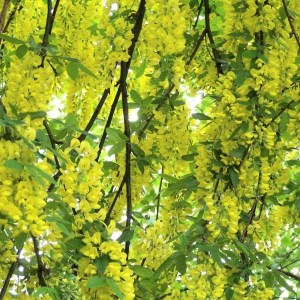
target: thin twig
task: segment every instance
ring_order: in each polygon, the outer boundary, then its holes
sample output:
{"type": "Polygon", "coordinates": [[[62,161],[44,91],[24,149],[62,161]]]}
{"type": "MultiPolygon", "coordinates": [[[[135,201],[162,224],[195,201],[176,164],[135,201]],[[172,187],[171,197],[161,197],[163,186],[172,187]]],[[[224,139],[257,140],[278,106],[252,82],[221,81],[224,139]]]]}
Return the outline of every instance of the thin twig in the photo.
{"type": "Polygon", "coordinates": [[[274,269],[281,273],[285,274],[287,276],[296,280],[300,282],[300,276],[299,276],[288,271],[286,271],[282,269],[274,269]]]}
{"type": "MultiPolygon", "coordinates": [[[[55,150],[56,150],[56,146],[55,139],[48,124],[46,119],[44,119],[43,122],[43,124],[46,130],[49,137],[50,143],[51,143],[51,147],[55,150]]],[[[60,164],[58,158],[55,154],[53,154],[56,166],[56,168],[59,172],[60,170],[60,164]]]]}
{"type": "Polygon", "coordinates": [[[293,24],[292,19],[289,13],[287,5],[285,0],[282,0],[283,5],[288,21],[292,31],[292,33],[294,36],[299,48],[300,48],[300,41],[293,24]]]}
{"type": "Polygon", "coordinates": [[[204,0],[205,19],[205,28],[211,45],[214,58],[217,70],[219,74],[223,74],[223,70],[220,61],[220,57],[218,52],[216,48],[215,49],[215,44],[211,29],[210,24],[210,11],[209,0],[204,0]]]}
{"type": "Polygon", "coordinates": [[[40,55],[42,59],[41,63],[39,67],[44,67],[44,62],[46,57],[47,51],[47,47],[49,43],[49,36],[51,35],[52,31],[53,25],[58,8],[60,1],[61,0],[56,0],[55,6],[52,12],[52,0],[47,0],[47,16],[46,21],[45,30],[43,38],[42,47],[40,54],[40,55]]]}
{"type": "Polygon", "coordinates": [[[9,283],[19,262],[20,255],[22,251],[22,248],[18,250],[17,254],[17,258],[15,262],[13,262],[10,268],[4,281],[3,286],[0,293],[0,300],[3,300],[5,296],[7,289],[9,285],[9,283]]]}
{"type": "MultiPolygon", "coordinates": [[[[89,131],[94,123],[102,108],[104,104],[104,103],[108,96],[110,92],[110,88],[106,88],[108,89],[105,89],[103,94],[96,108],[93,113],[93,114],[90,119],[84,130],[85,132],[89,132],[89,131]]],[[[81,142],[82,142],[84,138],[86,135],[87,134],[83,133],[79,136],[78,140],[81,142]]]]}
{"type": "MultiPolygon", "coordinates": [[[[127,92],[126,75],[126,63],[122,61],[121,66],[121,77],[120,84],[122,95],[123,118],[124,120],[124,133],[127,137],[125,153],[125,175],[124,175],[126,186],[126,225],[125,230],[129,231],[131,226],[132,212],[132,204],[131,181],[131,135],[129,119],[128,96],[127,92]]],[[[130,241],[127,240],[125,243],[125,251],[128,261],[129,255],[130,241]]]]}
{"type": "MultiPolygon", "coordinates": [[[[156,219],[157,221],[159,217],[159,213],[160,203],[161,193],[162,187],[163,177],[161,177],[159,185],[158,193],[157,198],[157,202],[156,215],[156,219]]],[[[163,174],[164,170],[163,165],[162,167],[162,173],[160,174],[163,174]]]]}
{"type": "Polygon", "coordinates": [[[6,32],[7,31],[10,24],[14,18],[16,14],[17,10],[18,12],[22,10],[23,6],[21,4],[19,7],[19,3],[22,1],[19,0],[15,5],[9,16],[7,21],[2,31],[2,33],[6,32]]]}
{"type": "Polygon", "coordinates": [[[109,128],[113,118],[114,114],[119,98],[121,94],[121,90],[120,86],[119,86],[113,102],[111,106],[111,109],[108,117],[106,123],[104,130],[99,143],[97,156],[95,160],[97,162],[98,162],[103,149],[103,148],[107,134],[106,129],[109,128]]]}
{"type": "Polygon", "coordinates": [[[8,9],[8,7],[10,3],[11,0],[5,0],[3,4],[2,10],[0,16],[0,32],[3,32],[4,25],[8,9]]]}
{"type": "Polygon", "coordinates": [[[32,236],[33,243],[34,247],[34,251],[36,256],[38,268],[37,272],[39,283],[39,285],[44,287],[47,286],[46,282],[44,278],[44,276],[45,268],[41,258],[41,256],[39,253],[39,249],[38,242],[36,238],[37,237],[32,236]]]}
{"type": "Polygon", "coordinates": [[[119,187],[109,209],[108,210],[104,223],[107,225],[108,225],[110,220],[110,216],[117,201],[117,200],[119,197],[122,191],[123,187],[125,183],[125,178],[124,176],[119,187]]]}
{"type": "Polygon", "coordinates": [[[200,16],[203,4],[203,0],[201,0],[201,1],[198,7],[198,13],[194,24],[193,26],[194,30],[197,26],[200,16]]]}

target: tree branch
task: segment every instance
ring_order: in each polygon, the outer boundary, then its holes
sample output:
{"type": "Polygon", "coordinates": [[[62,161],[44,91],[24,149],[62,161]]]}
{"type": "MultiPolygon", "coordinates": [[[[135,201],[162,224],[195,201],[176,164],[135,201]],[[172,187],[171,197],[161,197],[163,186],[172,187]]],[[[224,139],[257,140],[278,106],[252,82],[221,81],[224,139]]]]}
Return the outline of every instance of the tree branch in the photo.
{"type": "Polygon", "coordinates": [[[104,223],[107,225],[108,225],[110,220],[110,216],[117,201],[117,200],[119,197],[122,191],[123,187],[125,183],[125,178],[124,176],[119,187],[114,198],[114,200],[113,200],[111,205],[107,213],[104,223]]]}
{"type": "MultiPolygon", "coordinates": [[[[156,220],[158,220],[159,216],[159,212],[160,204],[161,193],[162,187],[163,177],[161,177],[158,191],[157,200],[156,216],[156,220]]],[[[162,167],[162,173],[160,174],[163,174],[164,170],[163,165],[162,167]]]]}
{"type": "MultiPolygon", "coordinates": [[[[110,92],[110,88],[106,88],[104,92],[94,112],[84,130],[86,132],[88,132],[91,128],[100,112],[110,92]]],[[[82,133],[79,137],[78,139],[81,143],[83,141],[86,135],[84,134],[86,133],[82,133]]],[[[96,162],[98,159],[97,157],[96,162]]]]}
{"type": "Polygon", "coordinates": [[[282,0],[283,5],[288,21],[292,31],[292,33],[294,36],[299,48],[300,48],[300,41],[293,24],[292,19],[289,13],[287,5],[285,0],[282,0]]]}
{"type": "Polygon", "coordinates": [[[52,0],[47,0],[47,16],[46,21],[45,30],[43,38],[42,47],[40,55],[42,59],[41,63],[39,67],[44,67],[44,62],[46,57],[47,51],[46,49],[49,43],[49,36],[51,35],[52,31],[53,25],[58,8],[60,1],[61,0],[56,0],[55,6],[52,12],[52,0]]]}
{"type": "Polygon", "coordinates": [[[32,235],[31,237],[32,237],[34,247],[34,251],[36,256],[38,268],[37,272],[39,283],[40,286],[44,287],[48,286],[47,285],[44,278],[44,273],[46,269],[45,268],[40,255],[39,252],[39,248],[37,239],[32,235]]]}
{"type": "MultiPolygon", "coordinates": [[[[46,130],[49,137],[50,142],[51,144],[51,146],[55,151],[56,149],[55,139],[48,124],[46,119],[44,119],[43,122],[43,124],[46,130]]],[[[53,154],[56,166],[56,170],[57,169],[59,173],[60,171],[60,164],[58,159],[56,155],[54,154],[53,154]]]]}
{"type": "Polygon", "coordinates": [[[119,98],[121,94],[121,90],[120,86],[119,86],[113,102],[111,106],[111,109],[108,117],[106,123],[104,130],[99,143],[97,156],[95,160],[97,163],[99,160],[100,156],[103,149],[104,144],[107,134],[106,129],[109,128],[113,118],[114,114],[119,98]]]}
{"type": "Polygon", "coordinates": [[[3,32],[4,25],[8,9],[9,3],[10,5],[10,0],[5,0],[3,4],[2,10],[0,16],[0,32],[3,32]]]}
{"type": "Polygon", "coordinates": [[[220,57],[218,52],[216,48],[215,49],[215,44],[211,29],[210,24],[210,11],[209,0],[204,0],[205,18],[205,29],[208,36],[209,41],[212,46],[212,49],[213,55],[218,73],[218,74],[222,74],[224,73],[220,62],[220,57]]]}
{"type": "Polygon", "coordinates": [[[299,276],[288,271],[286,271],[282,269],[274,269],[276,270],[281,273],[282,273],[291,278],[295,279],[295,280],[300,282],[300,276],[299,276]]]}
{"type": "Polygon", "coordinates": [[[10,280],[19,262],[19,260],[22,249],[19,249],[17,253],[17,258],[15,262],[13,262],[10,268],[6,277],[2,288],[0,294],[0,300],[3,300],[5,296],[7,289],[9,285],[10,280]]]}
{"type": "Polygon", "coordinates": [[[198,13],[194,24],[193,26],[194,30],[197,26],[201,12],[203,4],[203,0],[201,0],[201,1],[198,7],[198,13]]]}
{"type": "MultiPolygon", "coordinates": [[[[193,51],[190,56],[189,60],[187,61],[186,66],[189,66],[194,58],[202,43],[205,37],[206,33],[206,29],[204,29],[196,43],[193,51]]],[[[154,118],[155,114],[153,111],[148,117],[145,122],[144,126],[142,128],[138,133],[138,137],[141,138],[148,127],[153,118],[154,118]]],[[[175,87],[174,83],[173,85],[172,83],[162,98],[167,99],[169,98],[171,93],[175,87]]],[[[155,111],[158,111],[164,104],[163,102],[156,107],[155,111]]]]}

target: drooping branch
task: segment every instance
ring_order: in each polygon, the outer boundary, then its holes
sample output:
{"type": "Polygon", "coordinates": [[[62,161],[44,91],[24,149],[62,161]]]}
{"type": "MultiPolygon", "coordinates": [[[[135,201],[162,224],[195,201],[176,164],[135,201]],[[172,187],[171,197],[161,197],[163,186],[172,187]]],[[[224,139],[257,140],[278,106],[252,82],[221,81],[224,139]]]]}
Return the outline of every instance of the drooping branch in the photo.
{"type": "MultiPolygon", "coordinates": [[[[93,113],[93,114],[90,119],[84,130],[86,132],[88,132],[90,130],[94,123],[102,108],[110,92],[110,89],[108,88],[106,89],[105,89],[103,94],[96,108],[93,113]]],[[[83,141],[86,135],[83,133],[79,136],[78,140],[81,142],[83,141]]],[[[96,160],[98,160],[97,158],[96,160]]]]}
{"type": "Polygon", "coordinates": [[[57,11],[59,6],[60,0],[56,0],[55,6],[53,10],[52,4],[52,0],[47,0],[47,14],[46,21],[45,30],[43,38],[42,47],[40,54],[40,55],[42,59],[41,63],[39,67],[44,67],[44,62],[46,57],[47,51],[47,49],[46,49],[49,43],[49,36],[51,35],[53,26],[57,11]]]}
{"type": "Polygon", "coordinates": [[[121,94],[121,90],[120,85],[116,93],[113,103],[112,103],[109,115],[107,118],[107,120],[99,143],[97,156],[95,160],[96,161],[98,162],[103,149],[103,148],[107,134],[106,129],[109,128],[111,123],[113,119],[114,114],[119,98],[121,94]]]}
{"type": "Polygon", "coordinates": [[[35,257],[36,255],[37,263],[38,267],[37,272],[39,283],[39,285],[44,287],[47,286],[46,282],[44,278],[45,267],[42,261],[41,256],[39,252],[39,248],[37,239],[35,238],[37,237],[32,236],[33,243],[34,247],[35,257]]]}
{"type": "Polygon", "coordinates": [[[199,20],[202,8],[204,1],[202,0],[201,1],[198,7],[198,12],[195,22],[193,26],[194,30],[196,28],[199,20]]]}
{"type": "Polygon", "coordinates": [[[8,9],[10,2],[10,0],[5,0],[3,4],[2,10],[0,16],[0,31],[2,34],[4,27],[4,25],[8,9]]]}
{"type": "Polygon", "coordinates": [[[2,31],[2,33],[5,33],[8,29],[8,28],[15,16],[17,12],[21,10],[24,7],[21,5],[19,5],[21,1],[19,0],[15,5],[9,16],[7,21],[2,31]]]}
{"type": "MultiPolygon", "coordinates": [[[[126,75],[126,63],[122,61],[121,66],[121,77],[120,84],[122,96],[123,117],[124,121],[124,132],[127,138],[125,152],[125,172],[124,176],[126,187],[126,226],[125,230],[129,231],[131,226],[132,212],[132,205],[131,182],[131,135],[129,119],[128,96],[127,92],[126,75]]],[[[125,252],[127,256],[127,260],[129,259],[129,255],[130,241],[127,240],[125,243],[125,252]]]]}
{"type": "MultiPolygon", "coordinates": [[[[206,33],[206,29],[204,29],[197,41],[194,47],[193,51],[190,56],[189,60],[187,61],[186,66],[189,66],[194,58],[200,47],[205,37],[206,33]]],[[[138,133],[139,138],[141,138],[151,122],[155,115],[155,114],[153,111],[147,118],[142,128],[138,133]]],[[[170,96],[175,86],[174,84],[171,84],[167,91],[165,93],[163,97],[164,99],[168,99],[170,96]]],[[[156,107],[155,111],[158,111],[164,104],[164,102],[163,102],[156,107]]]]}
{"type": "Polygon", "coordinates": [[[300,40],[296,32],[291,16],[288,10],[288,8],[285,0],[282,0],[283,5],[285,12],[286,15],[290,26],[292,31],[292,35],[294,35],[294,36],[299,48],[300,48],[300,40]]]}
{"type": "MultiPolygon", "coordinates": [[[[51,145],[51,147],[55,150],[56,150],[56,146],[55,139],[48,124],[46,119],[44,119],[43,122],[43,124],[47,132],[51,145]]],[[[53,153],[56,166],[56,170],[57,169],[59,173],[60,171],[60,164],[58,158],[55,154],[54,155],[53,153]]]]}
{"type": "Polygon", "coordinates": [[[12,276],[13,276],[15,270],[18,265],[21,252],[22,252],[22,249],[19,249],[17,253],[17,257],[15,261],[12,263],[10,268],[4,281],[3,286],[0,292],[0,300],[4,300],[5,295],[7,291],[9,284],[10,281],[12,276]]]}
{"type": "Polygon", "coordinates": [[[117,201],[117,200],[119,197],[122,191],[123,187],[125,183],[125,177],[123,177],[123,178],[120,185],[112,202],[111,205],[108,210],[104,223],[107,225],[108,225],[110,220],[110,216],[117,201]]]}
{"type": "MultiPolygon", "coordinates": [[[[158,220],[159,216],[160,201],[161,197],[162,185],[163,181],[163,177],[161,177],[158,190],[157,200],[156,215],[156,220],[158,220]]],[[[161,172],[162,175],[164,171],[163,165],[162,167],[162,172],[161,170],[162,174],[161,172]]]]}
{"type": "Polygon", "coordinates": [[[220,56],[216,48],[215,49],[215,44],[211,29],[210,22],[210,11],[209,0],[204,0],[205,19],[205,29],[210,43],[212,47],[212,51],[216,66],[219,75],[224,73],[220,62],[220,56]]]}

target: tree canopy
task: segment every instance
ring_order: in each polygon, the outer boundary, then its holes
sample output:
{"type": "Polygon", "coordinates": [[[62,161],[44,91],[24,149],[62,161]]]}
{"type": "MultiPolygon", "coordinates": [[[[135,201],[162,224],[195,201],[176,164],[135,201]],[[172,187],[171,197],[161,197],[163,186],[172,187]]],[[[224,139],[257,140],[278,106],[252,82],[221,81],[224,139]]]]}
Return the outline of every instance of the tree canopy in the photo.
{"type": "Polygon", "coordinates": [[[300,69],[300,0],[90,0],[1,0],[0,5],[1,80],[0,92],[0,299],[142,299],[258,299],[300,299],[299,257],[300,187],[299,149],[300,143],[300,69]]]}

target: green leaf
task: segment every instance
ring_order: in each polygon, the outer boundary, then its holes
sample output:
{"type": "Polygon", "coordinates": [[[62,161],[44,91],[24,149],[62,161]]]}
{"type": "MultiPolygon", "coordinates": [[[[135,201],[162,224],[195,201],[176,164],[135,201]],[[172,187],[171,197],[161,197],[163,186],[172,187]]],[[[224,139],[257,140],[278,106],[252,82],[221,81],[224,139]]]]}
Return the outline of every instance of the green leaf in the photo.
{"type": "Polygon", "coordinates": [[[296,294],[296,293],[292,287],[288,284],[284,278],[284,275],[280,272],[276,270],[273,270],[272,273],[275,279],[278,283],[280,286],[285,288],[289,291],[294,294],[296,294]]]}
{"type": "Polygon", "coordinates": [[[238,185],[239,181],[238,173],[231,167],[229,169],[229,174],[231,183],[234,189],[237,185],[238,185]]]}
{"type": "Polygon", "coordinates": [[[90,70],[81,63],[78,63],[78,66],[80,70],[81,70],[88,75],[96,79],[98,79],[96,75],[90,70]]]}
{"type": "Polygon", "coordinates": [[[234,290],[230,287],[227,287],[225,290],[225,299],[227,300],[231,300],[234,294],[234,290]]]}
{"type": "Polygon", "coordinates": [[[124,295],[123,294],[119,288],[115,280],[111,278],[106,278],[106,281],[107,283],[110,287],[114,293],[118,298],[119,299],[124,299],[124,295]]]}
{"type": "Polygon", "coordinates": [[[36,112],[31,112],[21,113],[20,112],[19,117],[24,118],[28,116],[28,114],[31,118],[31,120],[32,120],[40,118],[44,118],[46,116],[46,112],[44,111],[34,111],[36,112]]]}
{"type": "Polygon", "coordinates": [[[131,266],[131,268],[137,276],[140,276],[142,278],[149,278],[153,276],[154,274],[155,273],[151,270],[145,267],[137,265],[133,266],[131,266]]]}
{"type": "MultiPolygon", "coordinates": [[[[83,247],[84,245],[83,240],[82,242],[82,238],[78,237],[75,237],[71,239],[66,242],[66,247],[70,250],[77,250],[83,247]]],[[[64,231],[66,232],[65,229],[64,231]]]]}
{"type": "Polygon", "coordinates": [[[132,100],[136,103],[140,104],[143,100],[139,94],[139,93],[134,90],[131,90],[130,92],[130,96],[132,100]]]}
{"type": "Polygon", "coordinates": [[[107,278],[100,276],[95,276],[90,278],[89,278],[86,284],[87,288],[100,288],[106,285],[107,283],[106,278],[107,280],[107,278]]]}
{"type": "Polygon", "coordinates": [[[177,251],[167,258],[158,268],[154,273],[154,278],[158,278],[162,272],[168,269],[173,265],[174,265],[177,257],[183,255],[184,255],[182,251],[177,251]]]}
{"type": "Polygon", "coordinates": [[[23,164],[13,159],[9,159],[11,160],[7,160],[4,162],[4,166],[9,168],[12,169],[19,170],[17,171],[23,170],[24,166],[23,164]]]}
{"type": "Polygon", "coordinates": [[[173,183],[170,183],[168,187],[164,190],[162,194],[164,197],[172,195],[177,193],[182,190],[186,189],[187,190],[196,190],[198,186],[198,182],[196,178],[193,176],[190,175],[186,177],[181,179],[180,179],[173,183]]]}
{"type": "Polygon", "coordinates": [[[167,182],[172,183],[177,183],[179,180],[177,178],[170,176],[166,174],[159,174],[159,176],[167,181],[167,182]]]}
{"type": "Polygon", "coordinates": [[[19,39],[9,36],[8,36],[4,34],[0,33],[0,38],[13,44],[25,44],[25,42],[19,39]]]}
{"type": "Polygon", "coordinates": [[[114,155],[120,152],[125,148],[126,143],[125,141],[121,141],[117,143],[112,146],[108,152],[108,154],[109,156],[114,155]]]}
{"type": "Polygon", "coordinates": [[[134,230],[131,230],[125,229],[122,233],[120,237],[118,239],[119,243],[122,243],[126,241],[129,241],[133,238],[134,234],[134,230]]]}
{"type": "Polygon", "coordinates": [[[244,156],[246,149],[245,147],[241,146],[236,149],[231,150],[229,153],[230,156],[242,159],[244,156]]]}
{"type": "Polygon", "coordinates": [[[255,58],[259,55],[258,54],[257,50],[246,50],[244,51],[243,51],[242,55],[244,56],[242,57],[251,58],[255,58]]]}
{"type": "Polygon", "coordinates": [[[107,128],[106,130],[106,134],[107,132],[109,138],[114,141],[118,142],[123,141],[128,141],[128,137],[119,129],[111,128],[107,128]]]}
{"type": "Polygon", "coordinates": [[[249,72],[250,71],[242,70],[237,72],[235,82],[237,86],[241,86],[249,76],[250,75],[249,72]]]}
{"type": "Polygon", "coordinates": [[[295,206],[298,212],[300,213],[300,199],[296,199],[295,202],[295,206]]]}
{"type": "Polygon", "coordinates": [[[184,275],[186,272],[186,256],[182,254],[177,257],[176,258],[176,268],[178,272],[182,275],[184,275]]]}
{"type": "Polygon", "coordinates": [[[145,152],[137,145],[133,143],[131,145],[132,152],[133,150],[134,155],[141,157],[145,157],[145,152]]]}
{"type": "Polygon", "coordinates": [[[66,125],[70,126],[74,126],[76,127],[78,126],[78,122],[76,116],[72,113],[68,113],[65,120],[66,125]]]}
{"type": "Polygon", "coordinates": [[[22,232],[15,238],[15,245],[18,250],[22,249],[26,240],[28,236],[28,233],[22,232]]]}
{"type": "MultiPolygon", "coordinates": [[[[55,184],[56,182],[51,175],[48,174],[41,169],[34,165],[32,165],[26,164],[25,166],[26,168],[33,177],[35,178],[39,177],[45,179],[50,183],[51,183],[55,184]]],[[[38,180],[39,182],[41,181],[39,180],[38,180]]],[[[43,183],[42,185],[44,185],[43,183]]]]}
{"type": "Polygon", "coordinates": [[[17,47],[19,48],[17,48],[15,54],[16,52],[16,56],[20,59],[22,59],[26,54],[28,50],[27,46],[24,44],[21,45],[17,47]]]}
{"type": "Polygon", "coordinates": [[[190,154],[184,155],[180,158],[183,160],[188,161],[195,161],[195,156],[199,155],[197,154],[199,153],[192,153],[190,154]]]}
{"type": "Polygon", "coordinates": [[[212,118],[202,113],[194,113],[193,115],[192,113],[192,118],[199,120],[212,120],[212,118]]]}
{"type": "Polygon", "coordinates": [[[242,252],[248,257],[252,258],[253,259],[254,257],[250,250],[247,247],[247,246],[238,240],[234,240],[234,242],[237,248],[242,252]]]}
{"type": "Polygon", "coordinates": [[[79,64],[74,62],[69,62],[67,65],[66,69],[67,71],[68,76],[73,80],[76,80],[79,74],[79,64]]]}
{"type": "Polygon", "coordinates": [[[274,285],[274,281],[275,279],[273,273],[268,270],[269,271],[266,271],[265,275],[264,273],[263,279],[266,285],[266,287],[268,287],[272,288],[274,285]]]}
{"type": "Polygon", "coordinates": [[[107,255],[102,255],[101,257],[96,259],[95,264],[95,265],[97,269],[100,274],[104,274],[105,271],[109,261],[109,256],[107,255]]]}

